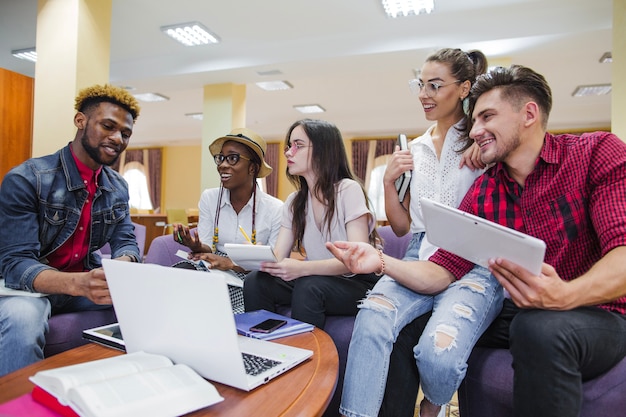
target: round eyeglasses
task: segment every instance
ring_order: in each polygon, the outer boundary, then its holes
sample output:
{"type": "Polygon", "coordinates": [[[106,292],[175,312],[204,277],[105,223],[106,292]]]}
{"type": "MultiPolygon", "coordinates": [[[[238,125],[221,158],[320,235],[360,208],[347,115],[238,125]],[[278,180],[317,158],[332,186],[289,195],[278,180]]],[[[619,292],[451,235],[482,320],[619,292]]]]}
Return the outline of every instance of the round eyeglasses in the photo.
{"type": "Polygon", "coordinates": [[[225,160],[229,165],[233,166],[236,165],[239,161],[240,159],[244,159],[250,161],[251,159],[247,157],[240,154],[235,153],[227,155],[219,154],[214,155],[214,160],[217,166],[221,165],[225,160]]]}
{"type": "Polygon", "coordinates": [[[290,149],[292,153],[292,155],[295,155],[299,149],[312,147],[312,145],[304,145],[296,142],[288,145],[284,147],[284,153],[287,153],[290,149]]]}
{"type": "Polygon", "coordinates": [[[420,80],[416,79],[409,80],[409,87],[412,93],[417,95],[424,89],[427,97],[431,98],[437,95],[439,89],[446,86],[461,82],[461,80],[458,80],[445,84],[433,82],[428,82],[424,83],[420,80]]]}

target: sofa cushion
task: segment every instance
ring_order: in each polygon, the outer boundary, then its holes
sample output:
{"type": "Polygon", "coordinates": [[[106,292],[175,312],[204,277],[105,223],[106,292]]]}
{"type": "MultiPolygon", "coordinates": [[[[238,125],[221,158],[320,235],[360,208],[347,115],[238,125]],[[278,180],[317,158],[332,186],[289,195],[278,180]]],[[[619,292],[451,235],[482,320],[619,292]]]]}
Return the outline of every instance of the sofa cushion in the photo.
{"type": "Polygon", "coordinates": [[[52,316],[49,320],[49,330],[46,336],[46,344],[44,348],[44,356],[48,357],[79,346],[89,342],[82,338],[82,331],[91,328],[113,323],[117,321],[113,307],[102,310],[84,311],[60,314],[52,316]]]}

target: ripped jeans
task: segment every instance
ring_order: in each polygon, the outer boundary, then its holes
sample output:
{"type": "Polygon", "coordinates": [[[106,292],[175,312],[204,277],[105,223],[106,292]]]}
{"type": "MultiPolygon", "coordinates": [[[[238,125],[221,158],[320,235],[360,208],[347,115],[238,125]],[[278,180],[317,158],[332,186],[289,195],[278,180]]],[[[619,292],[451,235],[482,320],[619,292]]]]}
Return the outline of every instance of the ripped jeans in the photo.
{"type": "Polygon", "coordinates": [[[400,330],[414,319],[432,310],[432,316],[414,350],[415,357],[425,397],[433,404],[442,405],[450,401],[465,376],[468,358],[476,341],[500,312],[503,302],[503,289],[486,268],[476,266],[467,275],[452,284],[444,291],[434,296],[419,294],[399,284],[387,275],[382,277],[361,304],[357,315],[348,354],[340,412],[347,417],[377,416],[383,399],[392,348],[400,330]]]}

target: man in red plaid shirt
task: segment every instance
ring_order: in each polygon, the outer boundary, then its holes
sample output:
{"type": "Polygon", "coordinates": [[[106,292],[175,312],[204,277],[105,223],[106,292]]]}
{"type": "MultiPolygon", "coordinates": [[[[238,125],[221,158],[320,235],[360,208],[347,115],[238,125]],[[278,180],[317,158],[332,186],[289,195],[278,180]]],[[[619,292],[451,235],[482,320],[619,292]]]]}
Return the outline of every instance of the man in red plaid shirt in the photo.
{"type": "MultiPolygon", "coordinates": [[[[626,144],[613,134],[598,132],[579,135],[553,135],[545,131],[552,104],[551,91],[544,77],[523,65],[506,68],[498,68],[477,79],[470,93],[471,136],[480,147],[482,162],[494,165],[473,184],[458,208],[544,240],[547,246],[545,261],[540,276],[535,276],[523,268],[504,259],[490,259],[490,270],[510,295],[500,315],[478,343],[496,347],[509,347],[513,356],[515,369],[514,408],[516,416],[579,416],[582,399],[582,381],[592,379],[606,372],[626,356],[626,144]]],[[[384,256],[385,273],[415,291],[421,287],[441,290],[470,271],[474,264],[440,249],[427,261],[405,262],[384,256]]],[[[365,245],[337,242],[328,248],[355,273],[379,271],[382,265],[378,253],[365,245]]],[[[390,373],[387,383],[402,389],[415,389],[417,382],[410,383],[390,373]]],[[[414,361],[412,352],[402,354],[395,351],[392,360],[414,361]]],[[[398,339],[417,336],[405,331],[398,339]]]]}

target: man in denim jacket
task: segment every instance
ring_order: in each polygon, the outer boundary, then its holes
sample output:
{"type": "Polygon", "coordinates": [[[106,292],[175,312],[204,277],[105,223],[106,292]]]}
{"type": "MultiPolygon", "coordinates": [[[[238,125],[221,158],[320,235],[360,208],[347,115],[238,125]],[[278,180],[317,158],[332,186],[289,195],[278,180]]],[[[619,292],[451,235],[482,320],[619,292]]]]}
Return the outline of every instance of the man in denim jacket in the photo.
{"type": "Polygon", "coordinates": [[[74,124],[78,128],[74,140],[54,154],[31,159],[14,168],[4,177],[0,190],[0,277],[4,279],[6,287],[23,291],[50,294],[46,297],[32,297],[18,296],[0,297],[0,376],[43,358],[43,349],[50,315],[67,312],[110,308],[111,299],[99,256],[93,253],[107,243],[111,244],[112,258],[135,262],[141,261],[130,216],[128,187],[121,175],[109,167],[127,147],[140,108],[133,96],[123,89],[107,85],[97,85],[82,90],[76,98],[74,124]]]}

